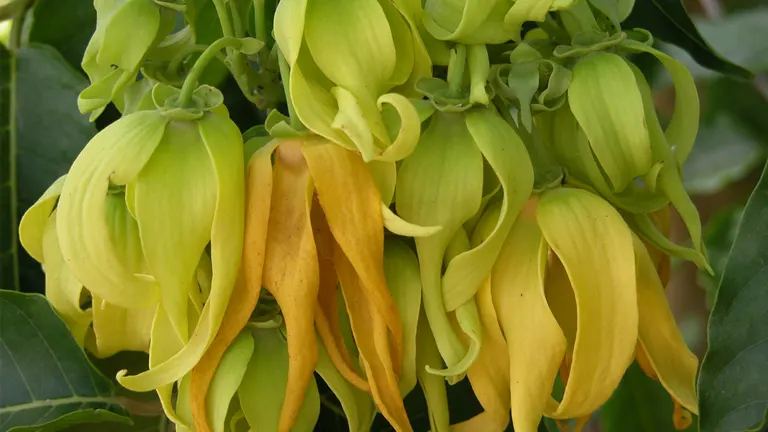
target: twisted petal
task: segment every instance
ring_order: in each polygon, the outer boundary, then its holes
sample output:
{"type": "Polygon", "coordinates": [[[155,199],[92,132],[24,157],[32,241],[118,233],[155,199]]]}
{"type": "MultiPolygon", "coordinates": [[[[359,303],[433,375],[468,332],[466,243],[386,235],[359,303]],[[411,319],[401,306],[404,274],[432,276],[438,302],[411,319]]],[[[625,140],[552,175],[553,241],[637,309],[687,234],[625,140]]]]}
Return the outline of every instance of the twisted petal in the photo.
{"type": "Polygon", "coordinates": [[[536,430],[549,400],[551,389],[565,353],[566,339],[548,305],[544,290],[547,254],[547,246],[536,223],[536,201],[532,200],[515,223],[505,242],[490,279],[493,300],[506,340],[509,360],[508,379],[514,428],[521,432],[531,432],[536,430]]]}
{"type": "MultiPolygon", "coordinates": [[[[58,178],[24,214],[19,224],[19,240],[29,255],[39,262],[44,264],[44,234],[47,229],[47,225],[52,217],[52,213],[60,195],[67,175],[58,178]]],[[[58,240],[56,240],[57,244],[58,250],[58,240]]]]}
{"type": "Polygon", "coordinates": [[[696,391],[696,375],[698,364],[696,356],[688,349],[678,328],[668,304],[659,276],[646,248],[638,238],[633,236],[634,247],[637,270],[637,280],[639,319],[639,341],[658,379],[673,398],[684,407],[695,414],[698,414],[696,391]]]}
{"type": "Polygon", "coordinates": [[[97,134],[82,151],[71,167],[59,200],[57,224],[62,255],[74,274],[92,293],[117,306],[135,308],[153,306],[157,298],[157,290],[152,281],[139,277],[121,261],[118,251],[110,239],[110,230],[105,217],[107,193],[110,184],[123,185],[133,181],[155,151],[163,136],[167,120],[156,112],[142,111],[123,117],[97,134]]]}
{"type": "Polygon", "coordinates": [[[416,359],[418,380],[426,399],[428,410],[431,430],[437,432],[446,432],[450,430],[450,423],[445,378],[431,373],[426,370],[431,369],[437,370],[442,367],[443,362],[428,322],[423,312],[419,319],[417,334],[417,350],[416,359]]]}
{"type": "Polygon", "coordinates": [[[633,358],[638,321],[636,285],[631,233],[617,212],[607,202],[584,190],[560,188],[543,194],[538,207],[537,220],[546,241],[563,263],[575,296],[577,315],[577,331],[575,336],[572,365],[562,402],[558,406],[553,400],[545,412],[546,416],[559,419],[580,417],[591,413],[606,401],[616,387],[633,358]]]}
{"type": "Polygon", "coordinates": [[[209,387],[226,349],[230,346],[246,324],[256,306],[261,288],[272,192],[272,168],[271,155],[278,141],[274,141],[255,153],[249,163],[247,174],[246,216],[244,234],[243,260],[240,277],[235,285],[221,325],[213,341],[203,357],[193,370],[190,377],[190,403],[197,430],[201,432],[210,430],[206,405],[206,396],[209,391],[209,387]]]}
{"type": "Polygon", "coordinates": [[[524,144],[511,127],[497,114],[489,109],[470,110],[466,117],[466,123],[472,138],[499,180],[503,191],[502,203],[499,215],[493,231],[476,247],[454,258],[447,267],[443,280],[443,295],[446,310],[451,311],[457,308],[473,296],[485,278],[490,274],[491,268],[516,217],[531,192],[533,185],[533,169],[524,144]]]}
{"type": "Polygon", "coordinates": [[[313,430],[320,412],[320,400],[315,378],[310,375],[304,389],[297,395],[291,395],[289,386],[290,374],[290,357],[287,342],[279,329],[266,329],[253,331],[254,349],[238,391],[240,405],[252,430],[309,432],[313,430]],[[285,401],[292,398],[299,402],[299,406],[291,426],[282,425],[282,414],[285,401]]]}
{"type": "Polygon", "coordinates": [[[254,340],[249,331],[242,333],[232,342],[223,355],[213,378],[206,400],[206,410],[211,423],[211,432],[226,432],[226,419],[232,398],[234,397],[242,381],[254,350],[254,340]]]}

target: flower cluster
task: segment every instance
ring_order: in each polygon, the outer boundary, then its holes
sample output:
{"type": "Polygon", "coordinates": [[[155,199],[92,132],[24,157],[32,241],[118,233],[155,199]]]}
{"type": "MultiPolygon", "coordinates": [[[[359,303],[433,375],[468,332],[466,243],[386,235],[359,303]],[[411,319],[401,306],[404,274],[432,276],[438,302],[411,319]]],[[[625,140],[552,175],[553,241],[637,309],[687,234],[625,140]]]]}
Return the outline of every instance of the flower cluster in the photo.
{"type": "Polygon", "coordinates": [[[698,213],[682,185],[681,169],[695,141],[700,110],[693,78],[681,63],[654,48],[652,35],[645,30],[621,28],[634,3],[630,0],[280,0],[267,36],[264,1],[244,8],[235,1],[214,0],[224,37],[201,49],[195,42],[196,6],[192,1],[95,0],[99,22],[82,63],[92,82],[80,97],[80,109],[97,117],[110,102],[124,114],[90,141],[69,169],[25,215],[20,226],[21,243],[46,271],[46,294],[79,343],[100,358],[125,350],[148,351],[148,369],[133,376],[122,370],[116,379],[129,390],[157,392],[167,415],[179,430],[312,431],[321,411],[317,379],[322,379],[338,399],[351,431],[368,430],[378,412],[398,431],[413,430],[402,401],[419,383],[427,399],[432,430],[503,431],[511,422],[517,432],[535,432],[543,416],[578,430],[606,402],[633,361],[664,386],[675,403],[674,426],[686,428],[697,411],[695,384],[697,360],[684,343],[665,298],[671,256],[708,268],[698,213]],[[263,126],[242,133],[229,117],[221,91],[199,82],[211,60],[221,60],[251,102],[270,111],[263,126]],[[640,52],[657,58],[670,74],[676,90],[674,113],[662,123],[654,107],[650,86],[632,59],[640,52]],[[466,422],[451,425],[445,388],[467,378],[484,411],[466,422]],[[669,240],[670,209],[680,214],[691,237],[690,247],[669,240]],[[265,83],[280,74],[285,96],[280,101],[265,83]],[[176,15],[185,17],[188,26],[173,32],[176,15]]]}

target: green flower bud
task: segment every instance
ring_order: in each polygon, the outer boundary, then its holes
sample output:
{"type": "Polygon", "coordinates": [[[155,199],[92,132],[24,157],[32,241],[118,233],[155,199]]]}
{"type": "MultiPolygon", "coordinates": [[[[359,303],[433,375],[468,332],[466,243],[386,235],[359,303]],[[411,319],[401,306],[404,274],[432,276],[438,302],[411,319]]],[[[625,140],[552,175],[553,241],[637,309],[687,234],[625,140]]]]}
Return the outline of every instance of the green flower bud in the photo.
{"type": "Polygon", "coordinates": [[[243,146],[240,133],[221,105],[222,95],[215,89],[204,86],[197,89],[194,95],[195,108],[185,109],[173,106],[178,90],[157,86],[153,93],[158,109],[129,114],[103,130],[88,143],[71,167],[59,201],[58,229],[62,254],[75,275],[95,295],[114,305],[131,309],[152,307],[160,302],[159,314],[165,314],[183,348],[141,375],[119,378],[124,386],[139,391],[151,390],[178,380],[195,365],[215,335],[221,320],[239,268],[243,238],[244,199],[243,146]],[[144,260],[140,270],[122,252],[125,248],[111,235],[108,202],[111,189],[123,187],[125,191],[124,205],[137,229],[136,246],[144,260]],[[203,298],[196,276],[207,247],[210,251],[212,270],[210,293],[191,334],[188,320],[190,299],[203,298]]]}

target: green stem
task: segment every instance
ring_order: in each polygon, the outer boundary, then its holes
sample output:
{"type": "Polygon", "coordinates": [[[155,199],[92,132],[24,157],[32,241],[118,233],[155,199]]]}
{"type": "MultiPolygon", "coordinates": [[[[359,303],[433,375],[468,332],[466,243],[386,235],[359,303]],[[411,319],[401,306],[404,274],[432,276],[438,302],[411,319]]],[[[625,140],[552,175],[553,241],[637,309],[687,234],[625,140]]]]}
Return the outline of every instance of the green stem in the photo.
{"type": "Polygon", "coordinates": [[[222,29],[222,33],[224,37],[234,37],[234,34],[230,18],[228,14],[226,5],[224,0],[212,0],[218,16],[222,29]]]}
{"type": "Polygon", "coordinates": [[[281,80],[283,84],[287,106],[289,112],[290,124],[293,129],[298,130],[302,128],[302,126],[293,106],[290,91],[290,73],[288,64],[281,50],[278,49],[278,57],[281,80]]]}
{"type": "Polygon", "coordinates": [[[586,0],[578,0],[569,8],[561,12],[562,22],[571,38],[580,33],[590,33],[599,29],[599,26],[586,0]]]}
{"type": "Polygon", "coordinates": [[[196,88],[199,79],[209,62],[218,56],[223,48],[232,48],[239,49],[242,42],[240,39],[232,37],[223,37],[212,44],[201,54],[190,71],[184,82],[177,102],[179,107],[187,107],[191,102],[193,93],[196,88]]]}
{"type": "Polygon", "coordinates": [[[253,0],[254,11],[255,15],[256,35],[257,39],[266,42],[268,37],[266,28],[265,4],[264,0],[253,0]]]}
{"type": "Polygon", "coordinates": [[[466,45],[458,44],[451,51],[450,59],[448,68],[447,79],[450,91],[454,93],[460,93],[463,82],[464,75],[467,63],[467,54],[466,45]]]}
{"type": "Polygon", "coordinates": [[[245,37],[245,27],[240,17],[239,11],[238,11],[236,3],[232,1],[228,3],[230,12],[232,17],[233,25],[234,36],[241,38],[245,37]]]}

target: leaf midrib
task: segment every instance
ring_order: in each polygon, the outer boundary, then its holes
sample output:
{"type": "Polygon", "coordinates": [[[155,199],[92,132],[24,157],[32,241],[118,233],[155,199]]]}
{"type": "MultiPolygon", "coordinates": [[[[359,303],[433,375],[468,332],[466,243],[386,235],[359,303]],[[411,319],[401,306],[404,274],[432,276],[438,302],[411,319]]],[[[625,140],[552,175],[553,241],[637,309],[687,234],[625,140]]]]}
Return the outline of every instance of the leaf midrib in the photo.
{"type": "Polygon", "coordinates": [[[74,396],[58,399],[53,399],[37,400],[30,402],[4,407],[0,407],[0,414],[6,413],[10,413],[37,408],[71,404],[78,403],[82,404],[89,403],[93,403],[112,404],[119,405],[119,401],[117,397],[89,397],[74,396]]]}

